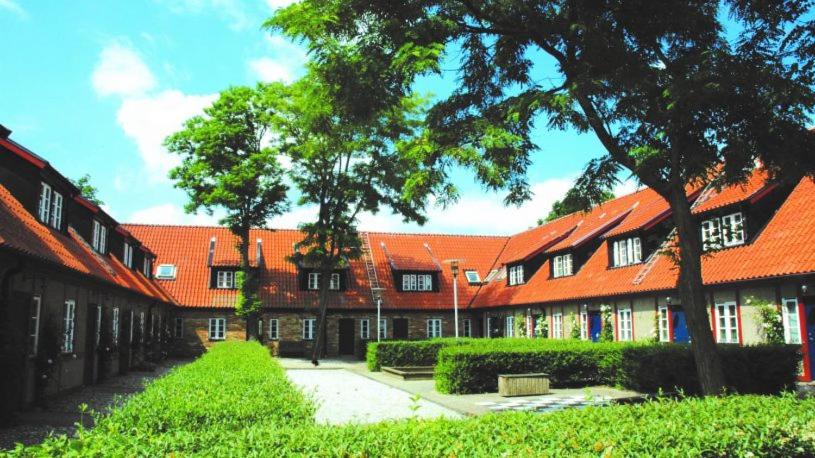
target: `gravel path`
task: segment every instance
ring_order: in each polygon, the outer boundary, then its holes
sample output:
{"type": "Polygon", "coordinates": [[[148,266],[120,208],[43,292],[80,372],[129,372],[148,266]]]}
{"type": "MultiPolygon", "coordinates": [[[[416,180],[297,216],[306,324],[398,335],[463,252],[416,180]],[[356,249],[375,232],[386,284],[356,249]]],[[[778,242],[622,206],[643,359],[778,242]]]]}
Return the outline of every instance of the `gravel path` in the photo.
{"type": "Polygon", "coordinates": [[[28,445],[39,443],[51,434],[73,434],[76,429],[75,424],[81,421],[87,427],[92,426],[92,418],[88,415],[82,416],[79,411],[79,404],[86,403],[89,411],[104,412],[116,405],[123,397],[142,391],[146,382],[162,376],[174,367],[190,361],[184,360],[167,360],[160,363],[154,372],[131,372],[125,375],[112,377],[96,385],[83,387],[77,390],[50,400],[47,408],[37,408],[21,413],[16,425],[8,427],[0,427],[0,450],[14,448],[16,443],[28,445]]]}
{"type": "Polygon", "coordinates": [[[427,418],[445,417],[450,418],[461,418],[460,414],[439,405],[417,397],[413,397],[408,393],[346,370],[288,370],[286,376],[318,405],[316,416],[316,422],[327,424],[362,423],[373,423],[385,420],[400,419],[412,417],[427,418]]]}

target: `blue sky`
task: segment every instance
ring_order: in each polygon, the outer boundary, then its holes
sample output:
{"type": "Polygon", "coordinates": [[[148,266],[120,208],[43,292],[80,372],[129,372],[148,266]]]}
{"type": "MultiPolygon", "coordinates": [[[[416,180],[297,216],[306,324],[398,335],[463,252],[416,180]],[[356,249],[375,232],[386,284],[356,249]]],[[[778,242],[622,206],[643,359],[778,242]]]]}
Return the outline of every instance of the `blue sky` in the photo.
{"type": "MultiPolygon", "coordinates": [[[[284,0],[133,0],[122,2],[79,1],[61,2],[0,0],[3,57],[0,67],[0,123],[13,130],[12,138],[44,157],[69,178],[90,173],[110,213],[120,221],[178,224],[214,224],[216,217],[183,214],[184,194],[173,188],[165,173],[176,162],[161,148],[161,140],[212,101],[218,91],[232,85],[251,85],[260,80],[290,81],[301,74],[306,55],[301,47],[260,29],[261,24],[284,0]]],[[[463,193],[460,202],[449,209],[429,208],[430,223],[424,227],[405,225],[392,215],[363,215],[360,227],[371,230],[506,234],[525,229],[548,212],[552,202],[560,198],[589,159],[601,155],[603,150],[593,135],[579,135],[572,132],[550,132],[540,129],[534,138],[542,150],[536,154],[528,176],[536,197],[520,208],[503,208],[502,195],[484,192],[467,171],[458,171],[454,176],[463,193]]],[[[294,227],[313,213],[309,208],[296,208],[270,223],[275,227],[294,227]]],[[[452,84],[455,75],[447,71],[443,77],[423,81],[418,89],[443,94],[452,84]]],[[[633,189],[630,182],[621,189],[633,189]]],[[[544,64],[542,77],[548,76],[544,64]]]]}

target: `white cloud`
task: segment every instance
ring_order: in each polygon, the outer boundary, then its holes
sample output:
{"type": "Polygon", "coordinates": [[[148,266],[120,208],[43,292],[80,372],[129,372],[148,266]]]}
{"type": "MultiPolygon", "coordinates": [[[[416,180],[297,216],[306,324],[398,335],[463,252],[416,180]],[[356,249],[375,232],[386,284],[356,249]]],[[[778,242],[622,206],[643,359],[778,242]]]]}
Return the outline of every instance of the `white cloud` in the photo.
{"type": "Polygon", "coordinates": [[[642,185],[634,178],[630,178],[617,184],[612,191],[616,198],[618,197],[632,193],[642,188],[642,185]]]}
{"type": "Polygon", "coordinates": [[[217,95],[188,95],[176,90],[167,90],[154,95],[129,98],[123,100],[117,114],[117,120],[127,136],[135,141],[150,177],[154,181],[166,180],[169,170],[180,163],[180,159],[168,153],[162,144],[165,138],[182,127],[184,121],[202,112],[203,109],[214,101],[217,95]]]}
{"type": "Polygon", "coordinates": [[[0,0],[0,9],[4,9],[11,12],[23,19],[26,19],[28,16],[27,12],[18,4],[12,0],[0,0]]]}
{"type": "Polygon", "coordinates": [[[271,82],[278,81],[288,83],[294,81],[295,77],[291,66],[280,62],[270,58],[259,58],[248,61],[249,69],[253,76],[264,82],[271,82]]]}
{"type": "Polygon", "coordinates": [[[242,30],[257,22],[258,27],[260,20],[257,21],[250,19],[250,15],[245,11],[244,6],[241,0],[156,0],[157,3],[165,5],[172,12],[178,14],[194,14],[196,15],[209,12],[213,12],[229,23],[229,27],[235,30],[242,30]]]}
{"type": "Polygon", "coordinates": [[[137,210],[132,213],[127,221],[132,223],[143,224],[187,225],[217,225],[219,217],[218,215],[210,216],[202,213],[198,214],[186,214],[182,208],[174,204],[168,203],[137,210]]]}
{"type": "Polygon", "coordinates": [[[133,49],[118,42],[113,42],[103,49],[98,63],[92,74],[92,83],[97,94],[104,96],[110,95],[129,96],[141,94],[155,87],[155,78],[150,70],[137,53],[133,49]]]}
{"type": "Polygon", "coordinates": [[[271,10],[275,10],[280,8],[285,7],[295,2],[297,0],[266,0],[266,3],[271,10]]]}

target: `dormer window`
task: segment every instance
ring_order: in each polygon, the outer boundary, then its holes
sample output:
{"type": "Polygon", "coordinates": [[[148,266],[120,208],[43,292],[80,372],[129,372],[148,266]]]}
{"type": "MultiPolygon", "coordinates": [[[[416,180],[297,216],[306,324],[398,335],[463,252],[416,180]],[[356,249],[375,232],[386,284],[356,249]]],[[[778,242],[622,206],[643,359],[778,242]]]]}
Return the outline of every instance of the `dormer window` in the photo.
{"type": "Polygon", "coordinates": [[[712,250],[741,245],[745,243],[745,238],[743,216],[741,212],[737,212],[720,217],[716,217],[705,220],[701,223],[701,231],[703,250],[707,251],[712,250]]]}
{"type": "Polygon", "coordinates": [[[156,279],[174,280],[176,277],[177,270],[175,265],[169,264],[162,264],[157,267],[156,272],[156,279]]]}
{"type": "Polygon", "coordinates": [[[143,260],[143,273],[147,278],[151,278],[152,266],[152,262],[150,258],[146,255],[145,256],[143,260]]]}
{"type": "Polygon", "coordinates": [[[473,270],[465,270],[465,275],[469,284],[476,284],[480,283],[480,277],[477,271],[473,270]]]}
{"type": "MultiPolygon", "coordinates": [[[[308,290],[319,290],[320,286],[320,282],[321,274],[317,272],[310,272],[308,275],[308,290]]],[[[329,289],[336,291],[340,289],[340,273],[332,273],[330,279],[329,285],[329,289]]]]}
{"type": "Polygon", "coordinates": [[[235,289],[235,272],[231,270],[219,270],[216,274],[216,288],[221,289],[235,289]]]}
{"type": "Polygon", "coordinates": [[[432,275],[428,274],[402,274],[402,291],[433,291],[433,286],[432,275]]]}
{"type": "Polygon", "coordinates": [[[40,221],[58,230],[61,229],[63,210],[63,195],[53,190],[50,185],[43,182],[41,185],[41,191],[38,210],[38,214],[40,221]]]}
{"type": "Polygon", "coordinates": [[[612,247],[613,260],[612,261],[614,267],[618,267],[641,263],[642,261],[642,254],[641,239],[638,237],[632,237],[613,242],[612,247]]]}
{"type": "Polygon", "coordinates": [[[573,275],[573,258],[571,253],[567,254],[559,255],[553,258],[553,277],[556,278],[573,275]]]}
{"type": "Polygon", "coordinates": [[[511,286],[523,284],[525,282],[524,275],[523,264],[519,264],[509,267],[508,271],[509,279],[509,285],[511,286]]]}
{"type": "Polygon", "coordinates": [[[107,227],[102,224],[97,220],[93,220],[92,247],[98,252],[104,255],[106,251],[107,233],[107,227]]]}
{"type": "Polygon", "coordinates": [[[123,263],[129,268],[133,268],[133,246],[126,242],[124,242],[123,251],[123,263]]]}

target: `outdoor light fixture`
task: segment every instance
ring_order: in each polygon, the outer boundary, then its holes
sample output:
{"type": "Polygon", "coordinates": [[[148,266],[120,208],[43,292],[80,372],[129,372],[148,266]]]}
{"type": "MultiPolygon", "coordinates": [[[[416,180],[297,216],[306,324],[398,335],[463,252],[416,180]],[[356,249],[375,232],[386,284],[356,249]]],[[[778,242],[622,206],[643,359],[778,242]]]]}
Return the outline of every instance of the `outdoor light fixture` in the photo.
{"type": "Polygon", "coordinates": [[[443,262],[451,264],[451,270],[453,277],[453,290],[454,312],[454,316],[455,338],[459,337],[458,305],[457,282],[457,278],[459,270],[459,263],[464,260],[458,259],[450,259],[443,262]]]}
{"type": "Polygon", "coordinates": [[[671,298],[672,297],[668,296],[666,298],[667,305],[671,306],[671,298]]]}
{"type": "Polygon", "coordinates": [[[808,289],[807,285],[805,284],[803,284],[801,288],[802,293],[806,294],[808,289]]]}

